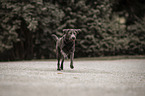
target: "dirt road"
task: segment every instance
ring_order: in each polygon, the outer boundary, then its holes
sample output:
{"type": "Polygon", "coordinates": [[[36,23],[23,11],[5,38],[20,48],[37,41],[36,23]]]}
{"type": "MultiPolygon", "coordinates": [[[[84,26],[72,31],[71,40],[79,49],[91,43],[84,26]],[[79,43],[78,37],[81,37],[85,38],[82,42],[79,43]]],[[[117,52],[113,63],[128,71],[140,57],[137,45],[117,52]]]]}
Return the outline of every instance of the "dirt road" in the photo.
{"type": "Polygon", "coordinates": [[[64,70],[62,71],[57,71],[56,68],[56,61],[34,61],[4,62],[0,62],[0,96],[145,96],[145,60],[141,59],[130,59],[126,60],[105,60],[107,61],[100,60],[96,60],[90,61],[80,60],[74,61],[74,65],[75,69],[73,69],[73,70],[69,68],[69,61],[66,61],[64,65],[64,70]]]}

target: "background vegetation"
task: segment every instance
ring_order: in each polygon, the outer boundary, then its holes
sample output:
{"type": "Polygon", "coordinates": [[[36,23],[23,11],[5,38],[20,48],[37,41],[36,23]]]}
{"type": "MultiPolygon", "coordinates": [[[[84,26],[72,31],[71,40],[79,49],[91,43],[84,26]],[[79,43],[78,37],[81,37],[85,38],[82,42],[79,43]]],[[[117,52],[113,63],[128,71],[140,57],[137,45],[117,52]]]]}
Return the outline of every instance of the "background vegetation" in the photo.
{"type": "Polygon", "coordinates": [[[36,59],[47,58],[45,59],[55,58],[55,43],[52,38],[50,34],[57,34],[58,36],[62,36],[62,30],[65,28],[70,28],[81,29],[82,31],[78,34],[76,44],[76,53],[75,57],[90,57],[120,55],[145,55],[145,1],[143,0],[1,0],[0,3],[0,60],[13,60],[36,59]]]}

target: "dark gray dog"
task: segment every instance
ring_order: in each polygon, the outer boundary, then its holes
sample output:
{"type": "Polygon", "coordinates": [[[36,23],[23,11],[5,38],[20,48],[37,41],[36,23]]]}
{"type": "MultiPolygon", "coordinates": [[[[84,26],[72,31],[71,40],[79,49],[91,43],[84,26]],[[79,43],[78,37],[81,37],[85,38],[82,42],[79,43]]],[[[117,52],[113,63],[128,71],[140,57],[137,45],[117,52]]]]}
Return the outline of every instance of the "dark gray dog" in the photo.
{"type": "Polygon", "coordinates": [[[76,29],[67,29],[65,30],[64,28],[63,32],[64,30],[64,35],[60,38],[59,38],[55,35],[53,34],[52,36],[55,38],[56,42],[56,56],[58,61],[57,66],[57,70],[63,70],[63,65],[64,59],[67,59],[69,54],[70,56],[70,61],[71,59],[70,68],[73,69],[74,68],[73,63],[74,54],[75,48],[75,44],[76,36],[78,32],[78,30],[76,29]],[[62,56],[61,67],[60,64],[60,60],[62,56]]]}

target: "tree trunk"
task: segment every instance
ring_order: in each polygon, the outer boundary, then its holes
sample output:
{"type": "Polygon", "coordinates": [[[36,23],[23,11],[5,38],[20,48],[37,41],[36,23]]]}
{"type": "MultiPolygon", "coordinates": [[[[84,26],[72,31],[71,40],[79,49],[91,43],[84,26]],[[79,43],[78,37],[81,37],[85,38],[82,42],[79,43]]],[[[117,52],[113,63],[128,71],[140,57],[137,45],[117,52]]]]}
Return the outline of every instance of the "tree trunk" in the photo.
{"type": "Polygon", "coordinates": [[[14,54],[15,60],[21,60],[26,59],[24,60],[33,59],[33,43],[32,32],[28,30],[27,26],[24,20],[22,20],[21,27],[19,31],[18,29],[18,36],[20,40],[20,42],[15,43],[14,46],[13,50],[14,54]]]}

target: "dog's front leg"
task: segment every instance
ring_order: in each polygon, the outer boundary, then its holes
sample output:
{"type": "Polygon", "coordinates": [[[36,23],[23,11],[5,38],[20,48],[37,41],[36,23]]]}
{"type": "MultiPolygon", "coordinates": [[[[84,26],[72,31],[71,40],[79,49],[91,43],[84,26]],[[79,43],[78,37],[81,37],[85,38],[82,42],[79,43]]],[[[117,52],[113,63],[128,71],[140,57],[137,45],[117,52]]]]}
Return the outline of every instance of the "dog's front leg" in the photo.
{"type": "Polygon", "coordinates": [[[62,57],[61,66],[61,70],[63,70],[63,67],[64,57],[62,57]]]}
{"type": "Polygon", "coordinates": [[[73,69],[74,68],[73,63],[74,56],[74,52],[71,52],[70,57],[71,63],[70,64],[70,68],[73,69]]]}
{"type": "Polygon", "coordinates": [[[64,51],[62,50],[61,49],[61,54],[62,54],[64,59],[68,59],[68,57],[64,51]]]}
{"type": "Polygon", "coordinates": [[[61,70],[60,67],[60,60],[61,56],[60,51],[59,49],[56,49],[56,53],[58,54],[56,54],[58,62],[57,65],[57,70],[60,71],[61,70]]]}

